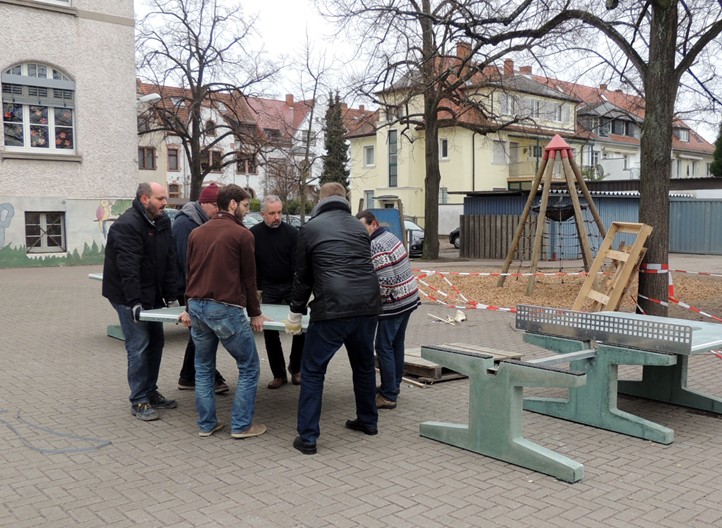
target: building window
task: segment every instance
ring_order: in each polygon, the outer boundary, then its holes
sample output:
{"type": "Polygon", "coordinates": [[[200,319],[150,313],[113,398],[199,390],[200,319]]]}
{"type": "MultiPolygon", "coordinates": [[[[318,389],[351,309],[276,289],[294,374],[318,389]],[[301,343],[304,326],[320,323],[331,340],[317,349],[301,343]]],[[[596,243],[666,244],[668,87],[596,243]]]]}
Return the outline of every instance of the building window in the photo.
{"type": "Polygon", "coordinates": [[[447,187],[440,187],[439,192],[439,203],[442,204],[447,204],[448,202],[448,191],[447,187]]]}
{"type": "Polygon", "coordinates": [[[397,130],[391,130],[388,134],[388,183],[389,187],[396,187],[398,184],[398,155],[397,130]]]}
{"type": "Polygon", "coordinates": [[[213,137],[217,136],[217,127],[214,121],[213,120],[210,120],[206,121],[206,127],[205,131],[206,135],[213,137]]]}
{"type": "Polygon", "coordinates": [[[679,129],[675,129],[675,134],[679,139],[680,141],[685,142],[689,142],[690,140],[690,134],[688,129],[677,128],[679,129]]]}
{"type": "Polygon", "coordinates": [[[26,249],[27,253],[57,253],[66,251],[65,236],[65,213],[61,212],[25,212],[26,249]]]}
{"type": "Polygon", "coordinates": [[[533,148],[533,157],[537,159],[542,158],[544,149],[545,148],[539,145],[534,145],[533,148]]]}
{"type": "Polygon", "coordinates": [[[177,183],[173,183],[168,185],[168,197],[171,198],[180,198],[181,196],[181,185],[177,183]]]}
{"type": "Polygon", "coordinates": [[[247,156],[241,157],[239,153],[236,163],[236,172],[239,174],[257,174],[257,166],[255,156],[247,156]]]}
{"type": "Polygon", "coordinates": [[[373,208],[374,204],[373,200],[374,198],[374,191],[372,190],[365,190],[364,193],[364,207],[367,208],[373,208]]]}
{"type": "Polygon", "coordinates": [[[36,63],[24,63],[5,70],[2,74],[2,97],[4,146],[9,150],[25,150],[39,152],[50,152],[72,154],[75,149],[74,122],[74,99],[75,83],[59,71],[47,65],[36,63]]]}
{"type": "Polygon", "coordinates": [[[602,120],[599,125],[598,135],[604,137],[608,137],[610,134],[612,130],[611,123],[611,121],[607,120],[602,120]]]}
{"type": "Polygon", "coordinates": [[[516,111],[516,105],[514,97],[511,95],[502,93],[500,96],[500,101],[501,113],[504,115],[515,115],[516,111]]]}
{"type": "Polygon", "coordinates": [[[140,170],[156,170],[156,164],[155,147],[138,147],[138,161],[140,170]]]}
{"type": "Polygon", "coordinates": [[[440,159],[444,160],[448,160],[449,158],[449,148],[448,139],[444,138],[439,140],[439,155],[440,159]]]}
{"type": "Polygon", "coordinates": [[[365,146],[363,150],[363,161],[365,167],[371,167],[375,166],[375,146],[365,146]]]}
{"type": "Polygon", "coordinates": [[[208,150],[201,152],[201,169],[206,172],[210,168],[210,172],[222,172],[222,159],[223,155],[221,151],[213,150],[209,151],[208,150]]]}
{"type": "Polygon", "coordinates": [[[505,142],[501,141],[495,140],[492,147],[492,164],[499,165],[507,165],[506,147],[505,142]]]}
{"type": "Polygon", "coordinates": [[[303,146],[307,145],[311,147],[316,146],[317,134],[313,131],[309,129],[301,131],[301,139],[303,146]]]}
{"type": "Polygon", "coordinates": [[[169,148],[167,152],[167,162],[169,171],[180,171],[179,162],[179,150],[175,148],[169,148]]]}

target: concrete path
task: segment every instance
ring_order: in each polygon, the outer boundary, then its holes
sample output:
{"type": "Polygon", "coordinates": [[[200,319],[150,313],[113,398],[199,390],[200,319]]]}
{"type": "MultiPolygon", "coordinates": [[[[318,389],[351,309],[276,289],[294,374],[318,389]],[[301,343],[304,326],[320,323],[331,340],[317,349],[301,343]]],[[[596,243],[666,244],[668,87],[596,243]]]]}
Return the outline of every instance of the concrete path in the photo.
{"type": "MultiPolygon", "coordinates": [[[[130,415],[123,343],[105,336],[105,325],[116,323],[115,312],[100,294],[100,284],[86,277],[98,267],[0,270],[0,526],[5,527],[247,527],[537,527],[722,527],[722,503],[718,497],[722,482],[722,421],[717,417],[638,399],[620,397],[620,407],[675,429],[676,442],[666,446],[525,412],[525,435],[531,440],[585,464],[585,479],[570,485],[553,478],[420,437],[419,424],[427,420],[467,422],[468,381],[443,382],[425,388],[403,387],[397,410],[381,411],[378,436],[371,437],[345,429],[344,421],[355,416],[349,366],[342,350],[332,362],[327,379],[317,456],[303,456],[292,448],[298,387],[287,385],[273,392],[264,388],[271,376],[261,345],[262,373],[257,403],[257,420],[268,425],[268,433],[256,439],[233,441],[227,428],[211,438],[198,438],[193,393],[175,388],[187,336],[184,328],[168,326],[159,390],[180,402],[176,410],[162,411],[162,420],[144,424],[130,415]]],[[[511,314],[469,310],[466,324],[456,327],[432,322],[427,312],[446,317],[448,310],[440,306],[425,306],[413,315],[406,346],[459,341],[522,351],[529,358],[543,353],[523,342],[511,314]]],[[[722,396],[722,361],[712,354],[691,360],[690,385],[722,396]]],[[[230,355],[220,350],[219,367],[234,388],[230,355]]],[[[231,397],[219,395],[219,416],[228,423],[231,397]]]]}

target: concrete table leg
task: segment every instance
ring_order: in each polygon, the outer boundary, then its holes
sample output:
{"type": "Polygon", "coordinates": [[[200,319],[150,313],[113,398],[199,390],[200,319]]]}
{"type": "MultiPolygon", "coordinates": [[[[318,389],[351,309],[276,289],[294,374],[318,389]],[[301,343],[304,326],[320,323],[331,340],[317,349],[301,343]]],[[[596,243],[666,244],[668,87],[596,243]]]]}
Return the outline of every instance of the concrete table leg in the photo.
{"type": "Polygon", "coordinates": [[[469,425],[437,422],[423,422],[420,427],[420,435],[429,438],[550,475],[567,482],[575,482],[583,478],[583,465],[575,461],[523,438],[522,431],[523,386],[560,387],[577,387],[584,384],[585,376],[556,369],[543,368],[514,361],[502,361],[496,369],[491,356],[468,355],[422,347],[421,356],[469,377],[469,425]]]}

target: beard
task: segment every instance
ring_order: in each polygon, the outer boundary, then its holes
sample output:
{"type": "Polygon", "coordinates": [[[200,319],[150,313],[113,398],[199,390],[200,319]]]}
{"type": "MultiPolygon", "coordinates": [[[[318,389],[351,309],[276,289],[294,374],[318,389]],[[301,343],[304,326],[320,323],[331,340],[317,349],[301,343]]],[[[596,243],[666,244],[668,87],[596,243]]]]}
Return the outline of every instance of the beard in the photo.
{"type": "Polygon", "coordinates": [[[161,208],[157,207],[150,202],[149,201],[146,207],[146,212],[148,216],[151,220],[153,220],[158,217],[162,214],[163,208],[161,208]]]}
{"type": "Polygon", "coordinates": [[[243,219],[245,215],[242,212],[240,207],[239,207],[234,211],[234,215],[237,220],[242,224],[243,223],[243,219]]]}

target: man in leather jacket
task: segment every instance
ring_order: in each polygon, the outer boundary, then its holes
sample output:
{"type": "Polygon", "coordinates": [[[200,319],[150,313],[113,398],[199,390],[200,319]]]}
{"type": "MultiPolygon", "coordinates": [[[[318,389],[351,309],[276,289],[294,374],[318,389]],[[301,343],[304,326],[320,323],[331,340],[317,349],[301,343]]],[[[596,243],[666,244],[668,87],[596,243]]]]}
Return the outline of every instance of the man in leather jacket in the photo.
{"type": "Polygon", "coordinates": [[[339,183],[332,182],[322,185],[318,202],[308,223],[301,227],[297,251],[297,262],[286,332],[294,334],[300,332],[300,319],[313,292],[313,299],[310,304],[310,318],[301,365],[301,382],[297,419],[298,436],[293,443],[295,448],[305,454],[315,454],[317,437],[321,434],[319,425],[324,379],[328,364],[341,345],[345,346],[353,374],[353,387],[356,405],[356,419],[346,421],[346,427],[370,435],[377,434],[378,413],[375,402],[374,335],[378,315],[380,311],[380,290],[377,276],[371,261],[369,236],[365,229],[351,213],[350,205],[346,199],[346,189],[339,183]]]}

